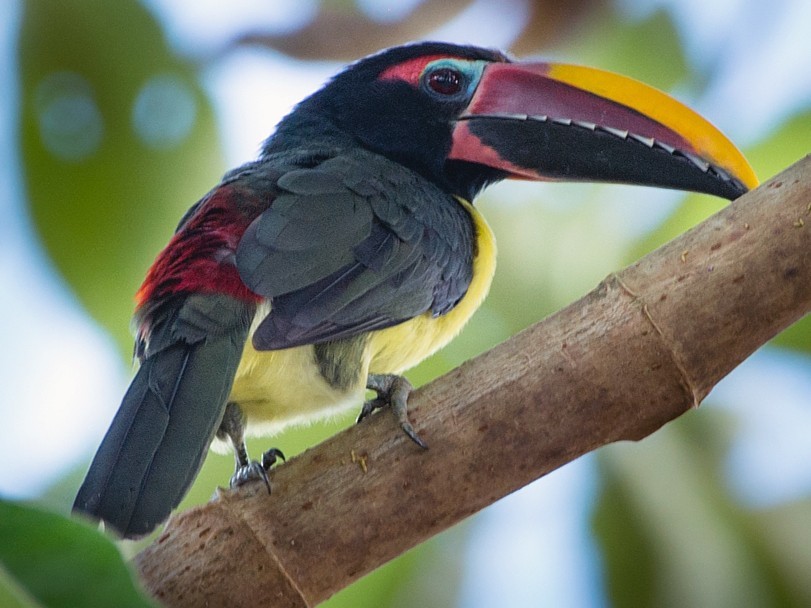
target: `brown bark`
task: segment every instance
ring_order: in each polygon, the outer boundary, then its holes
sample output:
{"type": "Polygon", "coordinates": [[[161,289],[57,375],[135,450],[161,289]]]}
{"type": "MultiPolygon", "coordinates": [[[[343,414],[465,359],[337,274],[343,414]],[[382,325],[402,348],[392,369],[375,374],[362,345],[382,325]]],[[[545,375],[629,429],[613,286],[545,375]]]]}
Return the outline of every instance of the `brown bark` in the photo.
{"type": "MultiPolygon", "coordinates": [[[[302,28],[291,32],[274,33],[258,30],[241,35],[230,43],[222,52],[226,53],[243,46],[255,46],[271,48],[301,59],[355,60],[359,57],[376,52],[385,47],[423,39],[441,25],[448,22],[471,5],[472,0],[427,0],[420,3],[405,19],[384,23],[374,21],[359,11],[324,4],[313,20],[302,28]]],[[[530,14],[518,39],[510,50],[519,54],[534,52],[564,38],[592,12],[596,0],[533,0],[530,6],[530,14]]],[[[508,13],[517,9],[521,2],[504,2],[501,8],[508,13]]]]}
{"type": "Polygon", "coordinates": [[[811,157],[805,159],[680,237],[606,280],[584,298],[412,394],[410,414],[418,432],[431,446],[424,452],[399,432],[391,415],[377,415],[306,452],[272,472],[274,495],[268,496],[261,483],[220,494],[217,500],[173,517],[162,536],[135,559],[143,580],[154,595],[170,606],[313,606],[370,571],[507,494],[595,448],[620,439],[640,439],[699,403],[716,383],[758,347],[811,310],[811,157]]]}

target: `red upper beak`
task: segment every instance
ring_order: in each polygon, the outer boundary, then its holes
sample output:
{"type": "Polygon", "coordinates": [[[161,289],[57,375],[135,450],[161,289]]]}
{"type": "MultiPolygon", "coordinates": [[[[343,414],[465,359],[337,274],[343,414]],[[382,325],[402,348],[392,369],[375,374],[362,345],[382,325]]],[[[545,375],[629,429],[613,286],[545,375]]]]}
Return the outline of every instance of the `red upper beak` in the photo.
{"type": "Polygon", "coordinates": [[[632,79],[608,72],[578,66],[543,63],[494,63],[488,65],[466,110],[456,122],[449,159],[469,161],[500,169],[517,178],[623,182],[698,191],[733,199],[757,185],[757,179],[745,158],[723,134],[702,117],[668,95],[632,79]]]}

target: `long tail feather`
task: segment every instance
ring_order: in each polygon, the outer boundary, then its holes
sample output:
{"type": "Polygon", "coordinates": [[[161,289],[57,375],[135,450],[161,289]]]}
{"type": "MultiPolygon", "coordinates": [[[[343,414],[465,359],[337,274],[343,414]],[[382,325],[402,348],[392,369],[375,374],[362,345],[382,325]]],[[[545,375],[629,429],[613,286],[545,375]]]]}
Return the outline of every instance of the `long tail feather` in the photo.
{"type": "Polygon", "coordinates": [[[252,310],[251,306],[227,296],[195,296],[187,298],[162,317],[166,320],[155,324],[144,359],[91,465],[85,480],[78,493],[73,508],[107,524],[126,537],[137,537],[148,533],[165,520],[185,495],[198,472],[220,422],[247,336],[252,310]]]}

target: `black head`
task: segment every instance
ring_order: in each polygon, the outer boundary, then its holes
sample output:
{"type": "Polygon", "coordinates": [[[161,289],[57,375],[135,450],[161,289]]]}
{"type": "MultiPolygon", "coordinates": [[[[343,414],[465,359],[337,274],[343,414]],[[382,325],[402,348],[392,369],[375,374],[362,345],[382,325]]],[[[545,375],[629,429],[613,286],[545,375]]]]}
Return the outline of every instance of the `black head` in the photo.
{"type": "Polygon", "coordinates": [[[608,181],[643,184],[698,191],[733,199],[758,182],[751,168],[736,147],[706,120],[673,98],[633,79],[591,68],[560,64],[515,62],[498,51],[428,41],[389,49],[354,63],[297,106],[279,125],[276,133],[265,143],[264,154],[297,148],[338,147],[361,147],[382,155],[426,177],[446,191],[472,200],[482,187],[501,178],[608,181]]]}
{"type": "Polygon", "coordinates": [[[303,101],[279,125],[276,132],[266,143],[264,151],[268,153],[293,145],[312,145],[314,138],[323,138],[327,142],[364,147],[416,171],[448,191],[471,200],[484,185],[508,175],[504,171],[462,161],[448,161],[455,121],[467,108],[485,64],[509,62],[509,58],[499,51],[437,42],[424,42],[388,49],[352,64],[337,75],[321,89],[303,101]]]}

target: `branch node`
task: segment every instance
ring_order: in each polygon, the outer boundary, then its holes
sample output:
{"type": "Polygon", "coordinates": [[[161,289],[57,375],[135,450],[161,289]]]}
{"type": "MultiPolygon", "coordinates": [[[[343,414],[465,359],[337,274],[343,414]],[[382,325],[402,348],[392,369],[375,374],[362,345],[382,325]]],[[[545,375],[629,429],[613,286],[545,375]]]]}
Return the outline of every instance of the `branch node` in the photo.
{"type": "MultiPolygon", "coordinates": [[[[301,602],[301,608],[308,607],[312,605],[306,598],[304,592],[293,576],[289,573],[280,559],[273,549],[273,544],[264,542],[256,533],[251,521],[245,517],[245,513],[243,509],[234,507],[228,495],[223,494],[218,497],[222,506],[236,521],[240,521],[244,526],[244,529],[248,531],[257,546],[263,546],[272,563],[290,588],[297,595],[301,602]]],[[[298,602],[292,598],[286,598],[297,606],[298,602]]]]}
{"type": "Polygon", "coordinates": [[[616,281],[622,291],[629,295],[632,301],[639,305],[642,313],[658,337],[674,366],[678,372],[681,383],[692,400],[691,408],[695,409],[699,406],[700,400],[696,386],[685,366],[678,355],[672,341],[665,334],[654,318],[647,303],[643,297],[632,289],[623,279],[622,273],[615,272],[608,276],[616,281]]]}

